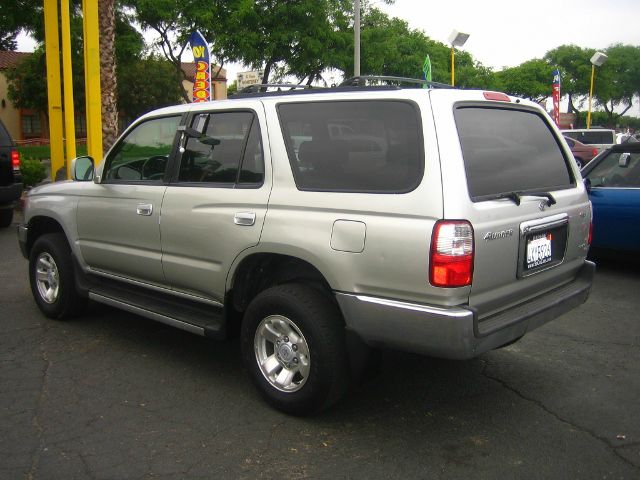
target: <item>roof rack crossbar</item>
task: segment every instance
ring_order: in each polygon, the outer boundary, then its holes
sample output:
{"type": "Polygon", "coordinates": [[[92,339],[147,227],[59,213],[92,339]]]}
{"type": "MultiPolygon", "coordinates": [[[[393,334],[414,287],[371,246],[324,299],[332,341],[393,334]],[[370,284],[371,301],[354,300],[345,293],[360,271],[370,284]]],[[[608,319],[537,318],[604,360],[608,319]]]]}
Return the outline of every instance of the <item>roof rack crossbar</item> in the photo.
{"type": "Polygon", "coordinates": [[[369,75],[367,76],[356,76],[346,79],[339,85],[340,87],[349,86],[367,86],[367,82],[374,81],[383,81],[389,83],[395,82],[400,83],[406,83],[418,85],[427,85],[433,88],[455,88],[450,85],[426,80],[406,77],[390,76],[381,76],[369,75]]]}

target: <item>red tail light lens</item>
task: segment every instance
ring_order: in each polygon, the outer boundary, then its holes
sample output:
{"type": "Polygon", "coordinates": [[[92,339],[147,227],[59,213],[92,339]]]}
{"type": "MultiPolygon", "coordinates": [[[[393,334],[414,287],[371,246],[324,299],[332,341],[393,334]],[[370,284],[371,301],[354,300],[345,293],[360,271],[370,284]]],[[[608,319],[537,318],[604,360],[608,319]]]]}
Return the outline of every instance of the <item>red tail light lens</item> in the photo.
{"type": "Polygon", "coordinates": [[[13,169],[14,170],[19,170],[20,168],[20,156],[18,151],[12,149],[11,154],[11,161],[13,169]]]}
{"type": "Polygon", "coordinates": [[[592,150],[592,154],[594,157],[598,154],[598,150],[597,148],[593,148],[592,150]]]}
{"type": "Polygon", "coordinates": [[[485,99],[490,100],[497,101],[510,102],[510,97],[504,93],[498,92],[486,91],[482,93],[484,94],[485,99]]]}
{"type": "Polygon", "coordinates": [[[591,221],[589,225],[589,229],[587,242],[589,246],[591,245],[593,236],[593,222],[591,221]]]}
{"type": "Polygon", "coordinates": [[[471,285],[473,274],[474,244],[473,229],[468,221],[438,221],[435,226],[432,237],[430,256],[430,268],[429,281],[433,286],[449,288],[471,285]]]}

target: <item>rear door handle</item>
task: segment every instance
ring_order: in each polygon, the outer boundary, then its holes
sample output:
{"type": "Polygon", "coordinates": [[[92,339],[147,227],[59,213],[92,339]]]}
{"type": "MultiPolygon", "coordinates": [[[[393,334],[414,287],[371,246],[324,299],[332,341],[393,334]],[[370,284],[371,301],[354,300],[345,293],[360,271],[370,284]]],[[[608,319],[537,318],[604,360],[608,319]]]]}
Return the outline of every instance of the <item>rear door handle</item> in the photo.
{"type": "Polygon", "coordinates": [[[253,212],[237,212],[234,217],[234,222],[236,225],[247,226],[251,226],[255,224],[256,214],[253,212]]]}
{"type": "Polygon", "coordinates": [[[140,215],[144,216],[148,216],[152,215],[153,209],[153,205],[151,204],[138,204],[137,207],[137,214],[140,215]]]}

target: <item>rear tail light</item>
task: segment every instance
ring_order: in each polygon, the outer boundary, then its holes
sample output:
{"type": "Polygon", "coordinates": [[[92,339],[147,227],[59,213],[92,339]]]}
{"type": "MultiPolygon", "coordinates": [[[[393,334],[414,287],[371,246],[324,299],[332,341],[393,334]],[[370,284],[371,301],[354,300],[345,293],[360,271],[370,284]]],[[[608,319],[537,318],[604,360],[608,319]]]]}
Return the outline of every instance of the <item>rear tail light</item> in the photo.
{"type": "Polygon", "coordinates": [[[471,224],[466,221],[453,221],[446,220],[437,222],[433,231],[430,255],[430,266],[429,281],[433,286],[449,288],[471,285],[473,275],[474,245],[473,230],[471,224]]]}
{"type": "Polygon", "coordinates": [[[590,246],[592,242],[593,234],[593,222],[591,221],[589,225],[589,229],[588,234],[587,244],[590,246]]]}
{"type": "Polygon", "coordinates": [[[11,163],[14,171],[16,171],[20,169],[20,156],[18,151],[16,150],[12,150],[11,153],[11,163]]]}
{"type": "Polygon", "coordinates": [[[593,148],[592,150],[592,154],[594,157],[598,154],[598,150],[597,148],[593,148]]]}

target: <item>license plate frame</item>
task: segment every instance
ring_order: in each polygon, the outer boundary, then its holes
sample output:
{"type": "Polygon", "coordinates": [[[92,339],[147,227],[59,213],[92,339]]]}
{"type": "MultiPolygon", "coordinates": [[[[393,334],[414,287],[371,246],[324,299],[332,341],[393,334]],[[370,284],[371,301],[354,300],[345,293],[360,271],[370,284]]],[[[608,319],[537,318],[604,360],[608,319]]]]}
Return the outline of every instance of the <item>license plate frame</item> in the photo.
{"type": "Polygon", "coordinates": [[[568,232],[568,215],[560,215],[523,224],[520,229],[521,233],[518,269],[518,277],[523,278],[557,266],[563,262],[566,251],[568,232]]]}

